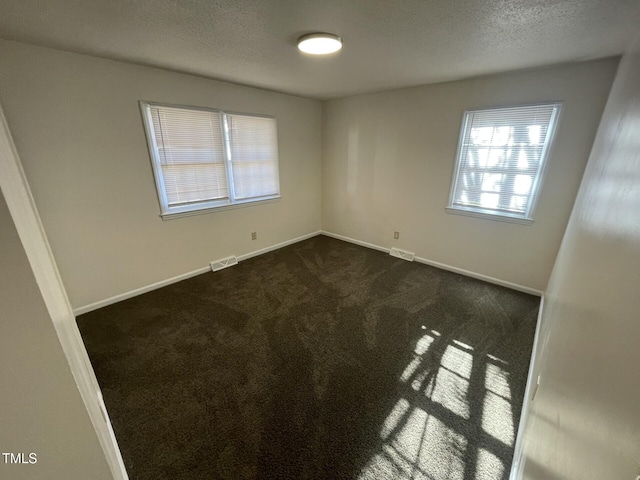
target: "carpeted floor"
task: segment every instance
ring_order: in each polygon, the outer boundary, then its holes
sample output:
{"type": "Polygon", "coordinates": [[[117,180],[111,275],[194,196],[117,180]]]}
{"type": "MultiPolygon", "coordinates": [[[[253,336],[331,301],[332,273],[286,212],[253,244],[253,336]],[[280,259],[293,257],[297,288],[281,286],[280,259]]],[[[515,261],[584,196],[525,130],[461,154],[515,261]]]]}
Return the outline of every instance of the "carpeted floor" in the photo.
{"type": "Polygon", "coordinates": [[[535,329],[538,298],[323,236],[318,236],[215,273],[208,273],[78,317],[78,323],[104,396],[131,480],[152,479],[262,479],[393,480],[508,479],[535,329]]]}

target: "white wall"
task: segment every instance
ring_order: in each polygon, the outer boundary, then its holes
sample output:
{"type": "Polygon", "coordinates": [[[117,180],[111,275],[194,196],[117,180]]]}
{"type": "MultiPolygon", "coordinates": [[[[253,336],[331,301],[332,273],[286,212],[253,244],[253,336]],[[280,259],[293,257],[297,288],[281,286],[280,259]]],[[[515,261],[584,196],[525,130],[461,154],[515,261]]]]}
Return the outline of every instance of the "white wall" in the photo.
{"type": "Polygon", "coordinates": [[[0,457],[0,478],[14,480],[44,478],[55,480],[84,479],[108,479],[112,478],[99,442],[71,373],[49,315],[4,199],[0,193],[0,384],[2,391],[0,402],[0,452],[25,453],[37,453],[37,463],[30,465],[4,464],[4,458],[0,457]]]}
{"type": "Polygon", "coordinates": [[[319,102],[167,71],[0,40],[0,98],[48,237],[72,305],[76,308],[206,266],[209,261],[233,254],[243,254],[319,230],[321,219],[321,106],[319,102]],[[139,100],[205,106],[243,112],[276,115],[278,123],[281,189],[282,199],[278,202],[165,221],[160,219],[158,202],[138,104],[139,100]],[[259,240],[251,241],[249,234],[255,230],[259,240]]]}
{"type": "Polygon", "coordinates": [[[542,315],[541,342],[534,373],[541,376],[540,386],[530,409],[524,437],[525,461],[524,478],[535,480],[583,479],[606,479],[635,480],[640,471],[640,347],[640,183],[640,41],[622,60],[594,145],[575,206],[549,283],[542,315]]]}
{"type": "Polygon", "coordinates": [[[323,115],[323,157],[322,226],[328,231],[386,247],[396,246],[411,251],[424,258],[537,290],[544,290],[565,228],[613,77],[618,59],[607,59],[544,70],[489,76],[469,80],[396,90],[339,99],[325,103],[323,115]],[[554,148],[548,163],[534,224],[529,226],[454,215],[445,213],[454,166],[458,138],[463,111],[468,109],[529,103],[542,101],[565,101],[554,148]],[[393,231],[400,231],[400,240],[393,241],[393,231]]]}

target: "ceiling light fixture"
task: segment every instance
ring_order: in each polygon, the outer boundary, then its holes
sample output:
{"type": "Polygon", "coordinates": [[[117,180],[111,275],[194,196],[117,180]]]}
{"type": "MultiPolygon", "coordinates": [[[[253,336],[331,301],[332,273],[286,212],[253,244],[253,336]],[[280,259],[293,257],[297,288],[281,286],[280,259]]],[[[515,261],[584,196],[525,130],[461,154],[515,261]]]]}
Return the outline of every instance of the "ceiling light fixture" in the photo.
{"type": "Polygon", "coordinates": [[[312,33],[301,36],[298,40],[298,49],[305,53],[315,55],[324,55],[336,52],[342,49],[342,39],[336,35],[328,33],[312,33]]]}

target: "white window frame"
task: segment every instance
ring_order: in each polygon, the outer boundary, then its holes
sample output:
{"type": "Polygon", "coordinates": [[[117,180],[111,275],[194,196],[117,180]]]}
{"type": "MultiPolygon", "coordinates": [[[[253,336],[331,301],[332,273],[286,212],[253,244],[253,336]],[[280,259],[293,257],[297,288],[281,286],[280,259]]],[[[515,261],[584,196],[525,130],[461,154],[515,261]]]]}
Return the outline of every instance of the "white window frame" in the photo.
{"type": "Polygon", "coordinates": [[[229,137],[227,127],[227,114],[273,119],[278,139],[276,117],[269,115],[246,113],[202,107],[170,104],[146,101],[139,101],[155,182],[161,212],[160,216],[165,220],[179,217],[210,213],[210,212],[273,202],[281,199],[280,188],[280,181],[278,144],[276,139],[275,151],[275,159],[277,190],[276,194],[262,196],[245,199],[236,199],[234,194],[233,173],[231,162],[229,137]],[[155,140],[155,132],[150,113],[150,107],[165,107],[188,110],[197,110],[216,113],[221,116],[224,162],[227,182],[230,198],[192,203],[185,205],[173,206],[169,205],[160,161],[160,157],[155,140]]]}
{"type": "Polygon", "coordinates": [[[450,190],[449,202],[445,210],[449,213],[477,217],[492,220],[531,225],[534,221],[534,215],[538,200],[540,189],[556,133],[557,127],[562,109],[562,102],[554,101],[477,109],[464,111],[460,131],[453,175],[450,190]],[[546,140],[541,153],[539,169],[531,187],[527,211],[521,214],[509,212],[502,210],[472,206],[464,206],[455,203],[456,187],[460,170],[461,156],[464,146],[464,138],[467,127],[473,113],[515,109],[536,106],[549,106],[554,108],[548,127],[546,140]]]}

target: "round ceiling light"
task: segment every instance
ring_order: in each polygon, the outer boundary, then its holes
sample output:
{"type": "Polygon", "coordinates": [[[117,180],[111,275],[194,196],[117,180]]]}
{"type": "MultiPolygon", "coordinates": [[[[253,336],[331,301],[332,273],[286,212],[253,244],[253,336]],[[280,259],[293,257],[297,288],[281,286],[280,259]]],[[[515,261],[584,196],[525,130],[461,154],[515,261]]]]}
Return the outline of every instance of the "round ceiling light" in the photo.
{"type": "Polygon", "coordinates": [[[298,49],[305,53],[315,55],[324,55],[333,53],[339,51],[342,47],[342,39],[336,35],[328,33],[313,33],[301,36],[298,40],[298,49]]]}

